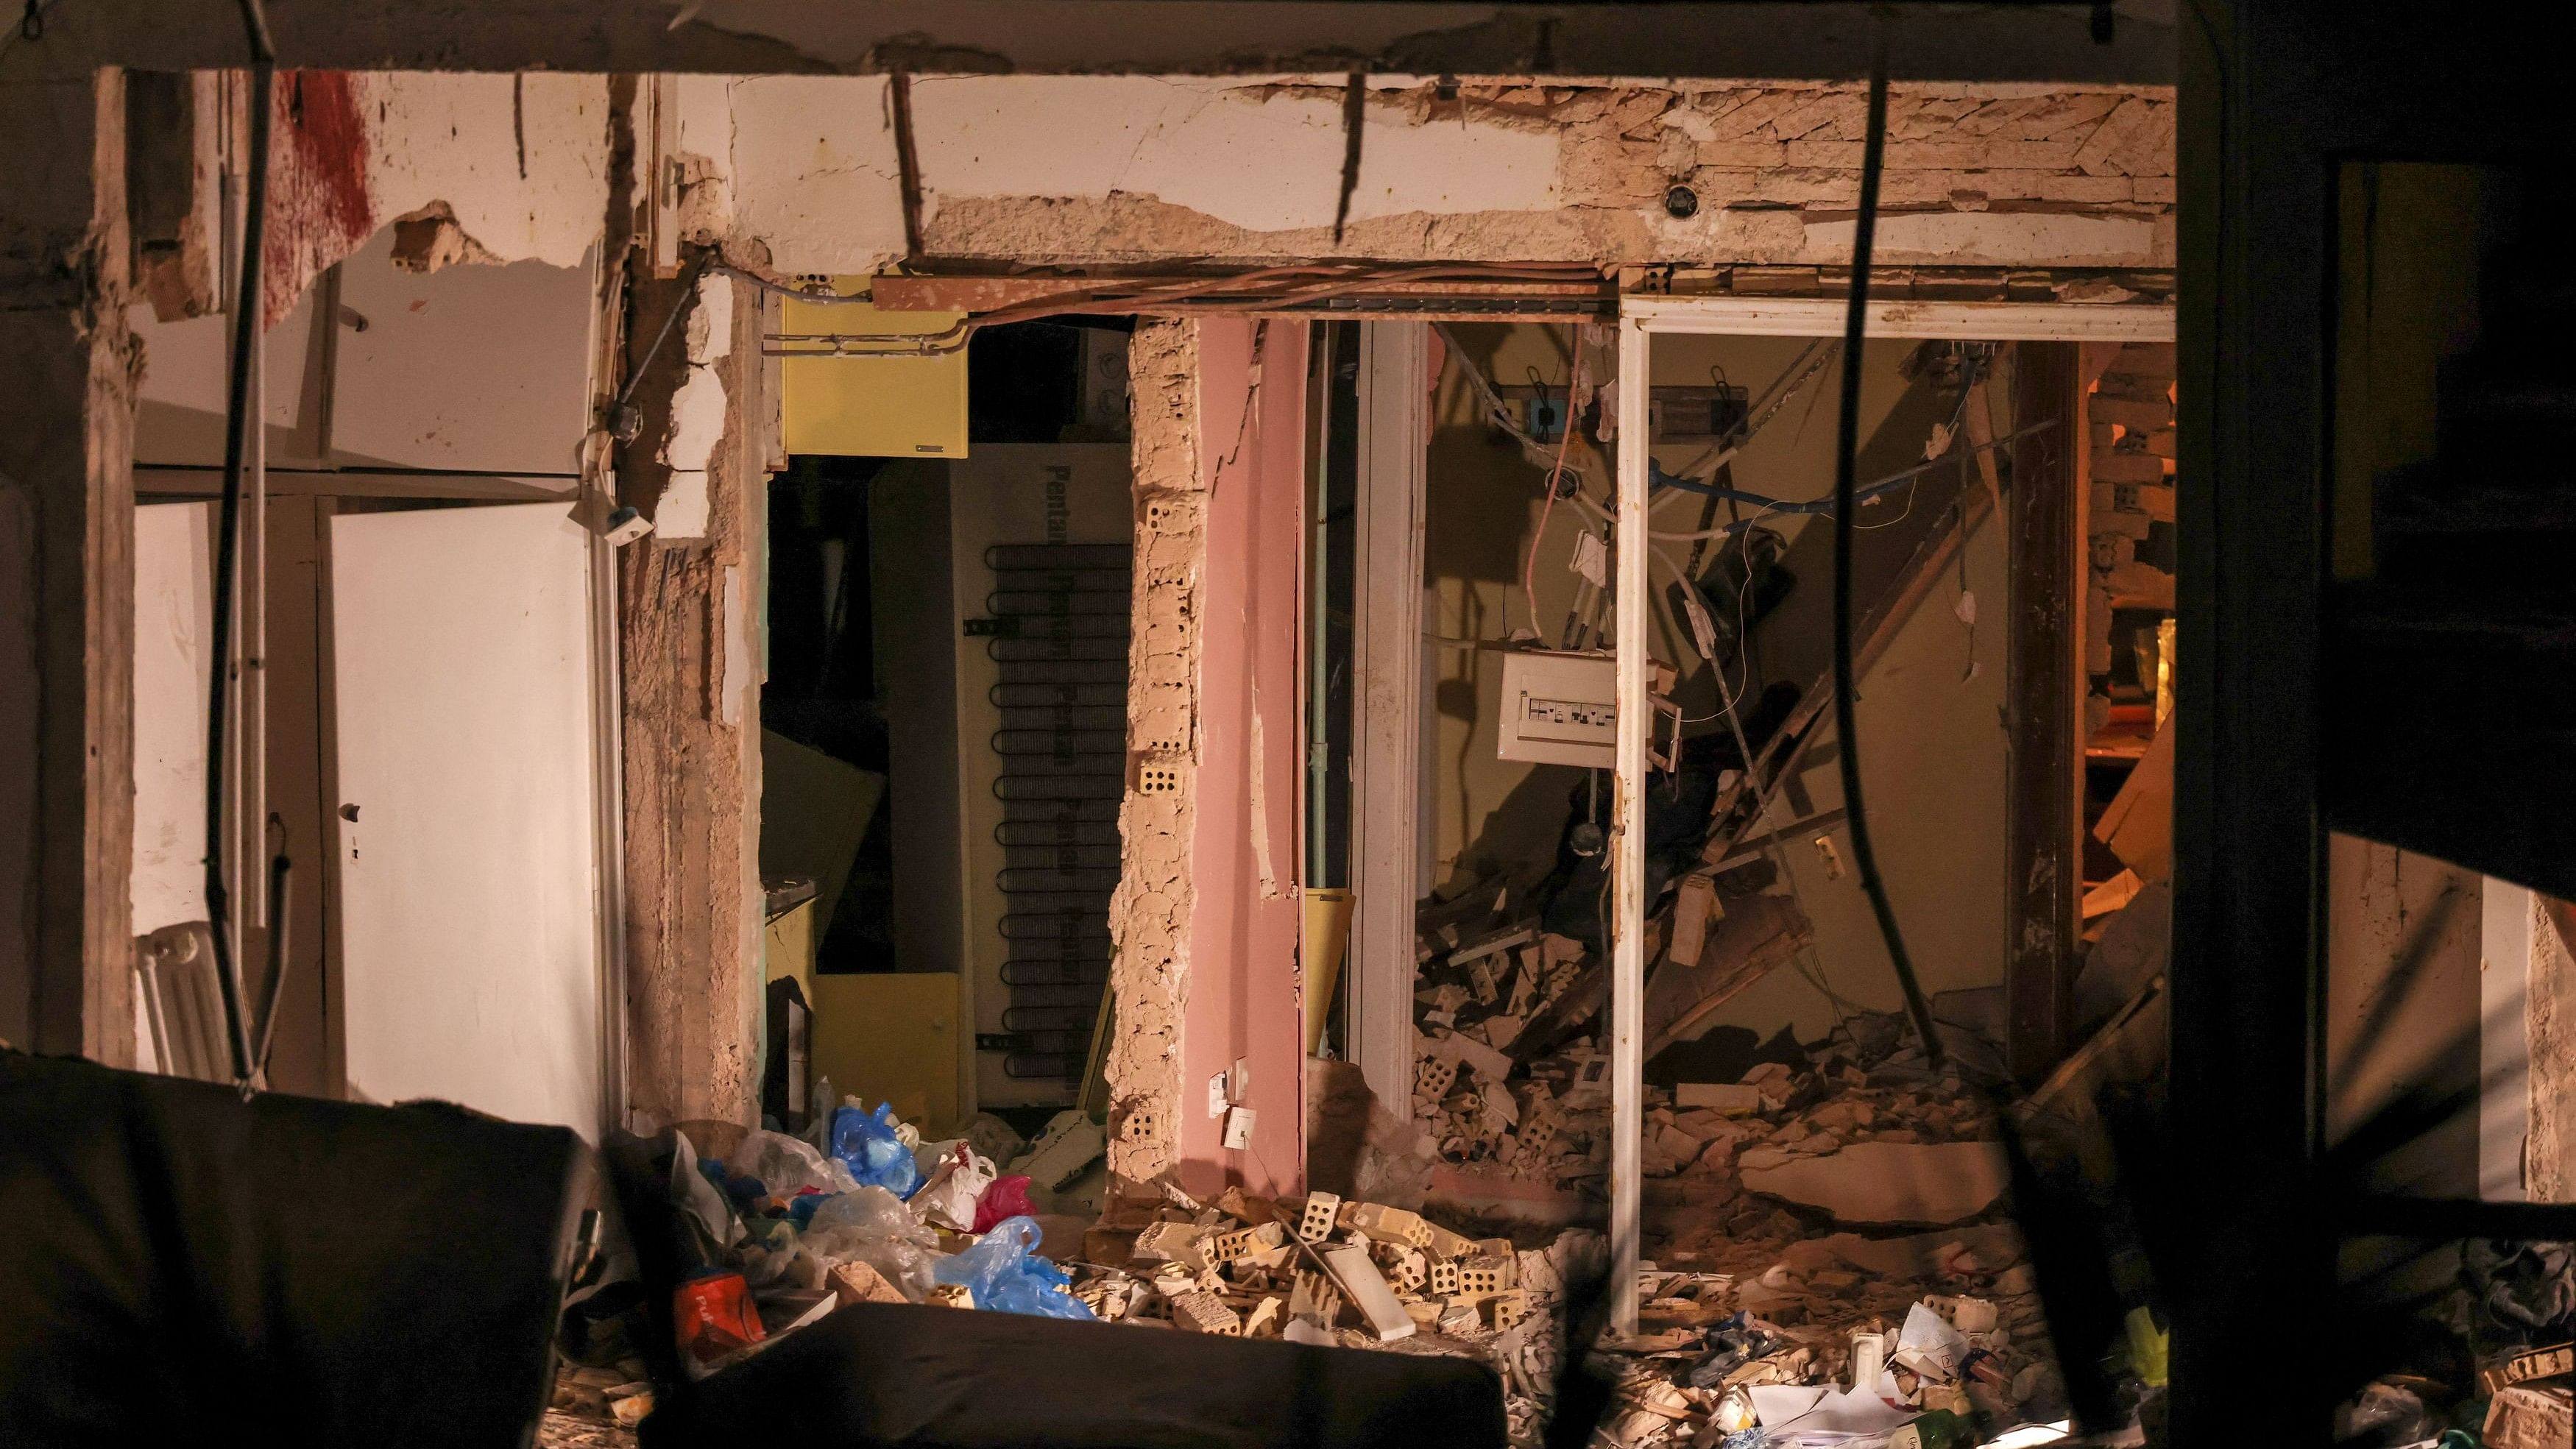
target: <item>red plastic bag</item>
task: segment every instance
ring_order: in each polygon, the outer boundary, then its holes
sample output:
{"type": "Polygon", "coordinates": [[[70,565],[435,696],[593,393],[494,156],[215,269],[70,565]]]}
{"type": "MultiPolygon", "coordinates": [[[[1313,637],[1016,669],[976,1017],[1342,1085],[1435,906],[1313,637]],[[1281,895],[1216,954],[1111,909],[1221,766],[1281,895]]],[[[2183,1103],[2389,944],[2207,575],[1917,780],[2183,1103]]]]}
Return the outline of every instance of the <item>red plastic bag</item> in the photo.
{"type": "Polygon", "coordinates": [[[743,1275],[728,1272],[694,1279],[681,1285],[675,1294],[675,1331],[681,1351],[702,1363],[710,1363],[767,1336],[743,1275]]]}
{"type": "Polygon", "coordinates": [[[990,1231],[994,1226],[1011,1217],[1033,1215],[1036,1211],[1027,1194],[1032,1179],[1024,1174],[996,1177],[977,1201],[973,1231],[979,1235],[990,1231]]]}

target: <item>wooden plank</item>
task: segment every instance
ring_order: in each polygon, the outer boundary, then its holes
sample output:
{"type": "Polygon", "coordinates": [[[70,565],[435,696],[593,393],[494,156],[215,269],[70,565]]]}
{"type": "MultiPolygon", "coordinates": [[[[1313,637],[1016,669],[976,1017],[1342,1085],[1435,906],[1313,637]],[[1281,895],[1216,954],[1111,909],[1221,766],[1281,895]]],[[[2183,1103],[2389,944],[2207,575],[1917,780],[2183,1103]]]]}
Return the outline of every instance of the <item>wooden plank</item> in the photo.
{"type": "Polygon", "coordinates": [[[1782,964],[1813,939],[1813,926],[1789,897],[1764,895],[1732,902],[1726,915],[1712,924],[1698,959],[1686,962],[1677,959],[1664,965],[1645,989],[1643,1010],[1644,1054],[1647,1058],[1689,1035],[1723,1005],[1782,964]]]}
{"type": "MultiPolygon", "coordinates": [[[[1871,301],[1866,333],[1872,338],[1960,338],[1999,341],[2168,341],[2174,336],[2174,309],[2168,304],[2143,302],[2113,305],[2018,302],[1952,302],[1888,299],[1871,301]]],[[[1840,336],[1844,330],[1847,302],[1841,297],[1675,296],[1626,298],[1625,313],[1650,318],[1657,332],[1755,336],[1840,336]]]]}
{"type": "Polygon", "coordinates": [[[111,68],[76,83],[17,87],[0,112],[20,155],[47,158],[33,173],[54,184],[21,186],[11,199],[14,246],[30,261],[0,283],[0,378],[20,425],[0,430],[0,882],[0,1035],[18,1046],[127,1066],[134,1056],[131,952],[133,573],[131,457],[137,353],[127,326],[124,94],[121,73],[111,68]]]}
{"type": "Polygon", "coordinates": [[[2012,889],[2006,974],[2008,1066],[2026,1081],[2044,1075],[2068,1046],[2082,889],[2081,752],[2082,666],[2081,597],[2089,579],[2080,531],[2078,457],[2083,448],[2079,350],[2066,344],[2023,344],[2017,351],[2015,413],[2022,427],[2053,419],[2058,426],[2026,437],[2014,450],[2012,491],[2006,505],[2011,637],[2008,652],[2007,878],[2012,889]]]}
{"type": "MultiPolygon", "coordinates": [[[[1610,1223],[1612,1331],[1624,1336],[1637,1332],[1643,1112],[1646,802],[1648,740],[1653,718],[1650,697],[1648,545],[1649,501],[1647,450],[1649,387],[1631,384],[1619,390],[1616,556],[1617,731],[1610,849],[1612,870],[1610,1032],[1613,1062],[1613,1126],[1610,1223]]],[[[1651,336],[1644,321],[1624,315],[1619,325],[1619,377],[1640,381],[1650,376],[1651,336]]]]}

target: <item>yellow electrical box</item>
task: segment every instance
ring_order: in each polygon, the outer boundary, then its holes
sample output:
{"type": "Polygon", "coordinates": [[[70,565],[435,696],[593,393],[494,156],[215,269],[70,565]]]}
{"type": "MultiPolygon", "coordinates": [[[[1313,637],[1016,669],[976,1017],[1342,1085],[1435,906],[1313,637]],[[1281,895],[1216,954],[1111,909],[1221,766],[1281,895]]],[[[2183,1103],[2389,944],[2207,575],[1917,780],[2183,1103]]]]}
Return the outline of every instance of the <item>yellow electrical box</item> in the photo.
{"type": "Polygon", "coordinates": [[[899,1118],[920,1125],[926,1140],[943,1136],[959,1121],[960,979],[958,973],[818,973],[811,979],[814,988],[810,1070],[817,1084],[827,1078],[836,1097],[860,1096],[871,1110],[880,1101],[890,1102],[899,1118]]]}
{"type": "MultiPolygon", "coordinates": [[[[786,452],[793,454],[906,457],[964,457],[968,450],[968,379],[963,312],[891,312],[865,302],[822,304],[783,300],[779,344],[790,354],[782,360],[782,427],[786,452]],[[896,351],[909,344],[936,349],[925,353],[896,351]],[[934,339],[915,345],[892,339],[934,339]]],[[[870,279],[865,277],[835,277],[834,289],[847,297],[866,294],[870,279]]]]}

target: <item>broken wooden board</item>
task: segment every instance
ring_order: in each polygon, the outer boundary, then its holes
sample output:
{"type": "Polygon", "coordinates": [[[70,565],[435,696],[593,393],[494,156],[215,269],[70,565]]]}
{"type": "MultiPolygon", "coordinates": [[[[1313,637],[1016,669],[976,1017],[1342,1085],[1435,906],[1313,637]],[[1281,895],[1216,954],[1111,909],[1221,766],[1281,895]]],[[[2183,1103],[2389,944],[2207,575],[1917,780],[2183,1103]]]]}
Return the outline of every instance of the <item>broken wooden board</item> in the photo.
{"type": "Polygon", "coordinates": [[[2002,1196],[2010,1175],[2003,1145],[1995,1142],[1905,1143],[1879,1141],[1856,1144],[1834,1153],[1797,1159],[1771,1168],[1746,1168],[1740,1176],[1746,1190],[1825,1210],[1839,1222],[1857,1224],[1952,1224],[1983,1214],[2002,1196]]]}
{"type": "Polygon", "coordinates": [[[2144,882],[2150,883],[2167,878],[2171,873],[2172,811],[2175,750],[2173,724],[2169,718],[2094,827],[2095,835],[2144,882]]]}
{"type": "Polygon", "coordinates": [[[1691,1037],[1720,1007],[1792,957],[1813,938],[1813,926],[1788,896],[1761,895],[1739,900],[1722,917],[1710,923],[1705,946],[1696,962],[1668,961],[1647,982],[1643,1007],[1645,1054],[1649,1058],[1676,1041],[1691,1037]]]}
{"type": "Polygon", "coordinates": [[[907,1301],[903,1294],[868,1262],[854,1259],[836,1264],[827,1274],[826,1286],[839,1303],[869,1302],[902,1303],[907,1301]]]}

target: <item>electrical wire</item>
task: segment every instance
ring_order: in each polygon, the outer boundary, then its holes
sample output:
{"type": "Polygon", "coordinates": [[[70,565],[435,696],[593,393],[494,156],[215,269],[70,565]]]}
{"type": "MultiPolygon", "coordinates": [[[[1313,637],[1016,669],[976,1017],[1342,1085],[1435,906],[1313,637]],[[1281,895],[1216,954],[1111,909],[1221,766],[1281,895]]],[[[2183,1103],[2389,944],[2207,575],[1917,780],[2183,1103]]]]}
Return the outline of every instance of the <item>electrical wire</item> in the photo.
{"type": "Polygon", "coordinates": [[[1544,479],[1542,512],[1525,555],[1523,575],[1524,596],[1533,635],[1538,634],[1540,623],[1534,588],[1535,557],[1542,543],[1561,480],[1566,471],[1567,452],[1577,427],[1576,404],[1583,383],[1583,355],[1579,337],[1575,340],[1567,390],[1567,399],[1556,460],[1544,479]]]}
{"type": "Polygon", "coordinates": [[[220,496],[211,620],[206,812],[205,898],[236,1086],[248,1094],[254,1073],[253,1046],[239,970],[230,939],[230,901],[225,879],[225,758],[231,670],[231,628],[239,545],[239,519],[248,444],[250,374],[261,325],[265,217],[272,116],[275,57],[261,0],[239,0],[250,52],[249,145],[241,235],[240,278],[234,295],[222,491],[220,496]]]}
{"type": "Polygon", "coordinates": [[[1936,1076],[1946,1068],[1947,1057],[1875,861],[1864,805],[1857,744],[1853,625],[1854,523],[1863,341],[1867,314],[1867,298],[1885,150],[1888,83],[1887,42],[1882,27],[1873,43],[1859,204],[1851,262],[1836,443],[1833,591],[1833,668],[1839,761],[1846,821],[1862,889],[1869,900],[1926,1059],[1936,1076]]]}
{"type": "MultiPolygon", "coordinates": [[[[1746,422],[1670,475],[1678,478],[1707,482],[1740,455],[1769,422],[1773,420],[1792,397],[1823,371],[1839,344],[1839,339],[1816,339],[1797,356],[1766,391],[1762,399],[1747,410],[1746,422]]],[[[1668,494],[1660,502],[1671,502],[1676,495],[1668,494]]]]}
{"type": "Polygon", "coordinates": [[[719,261],[711,263],[711,270],[730,276],[763,291],[788,299],[815,305],[873,305],[874,298],[868,294],[845,294],[825,289],[803,289],[776,282],[744,269],[719,261]]]}
{"type": "Polygon", "coordinates": [[[701,275],[713,265],[714,252],[710,250],[699,254],[679,277],[672,306],[641,359],[630,372],[610,408],[610,415],[613,420],[625,411],[641,381],[679,321],[693,307],[696,284],[701,275]]]}
{"type": "MultiPolygon", "coordinates": [[[[1941,456],[1862,485],[1855,490],[1856,499],[1864,503],[1902,487],[1920,476],[1958,459],[1972,456],[1977,452],[2000,448],[2055,427],[2056,419],[2045,419],[1983,444],[1947,450],[1941,456]]],[[[1650,466],[1650,476],[1660,486],[1667,486],[1690,492],[1707,492],[1783,514],[1831,516],[1836,509],[1836,496],[1804,501],[1781,500],[1741,490],[1725,489],[1675,479],[1650,466]]],[[[1652,532],[1649,537],[1666,542],[1684,542],[1730,536],[1745,527],[1745,521],[1737,521],[1708,530],[1652,532]]]]}
{"type": "MultiPolygon", "coordinates": [[[[2055,419],[2044,419],[1982,444],[1946,448],[1938,456],[1859,486],[1856,494],[1863,503],[1873,496],[1891,491],[1897,486],[1954,460],[2003,447],[2056,426],[2055,419]]],[[[1784,513],[1830,514],[1836,504],[1833,497],[1799,501],[1782,500],[1743,490],[1686,479],[1650,466],[1650,478],[1655,486],[1749,503],[1784,513]]],[[[1692,535],[1658,534],[1659,537],[1678,538],[1692,535]]]]}

